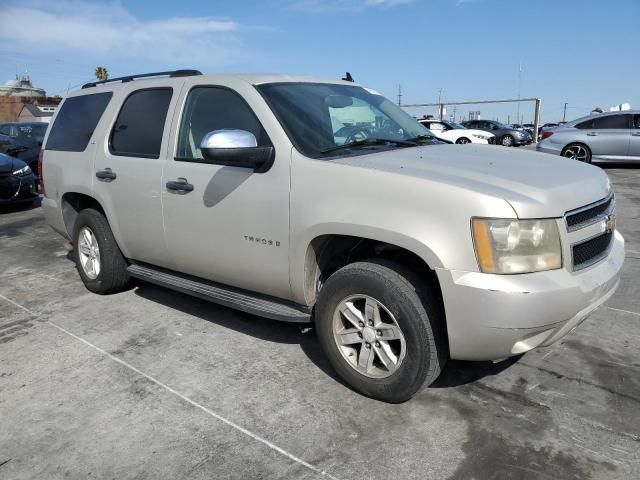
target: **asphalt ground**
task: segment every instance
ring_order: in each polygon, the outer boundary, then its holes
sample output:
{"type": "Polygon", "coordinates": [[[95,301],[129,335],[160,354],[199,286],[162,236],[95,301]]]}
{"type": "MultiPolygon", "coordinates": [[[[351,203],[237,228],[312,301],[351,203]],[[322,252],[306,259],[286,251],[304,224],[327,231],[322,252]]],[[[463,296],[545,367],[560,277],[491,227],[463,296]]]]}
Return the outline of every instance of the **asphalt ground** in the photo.
{"type": "Polygon", "coordinates": [[[324,358],[313,329],[262,319],[147,284],[120,294],[104,297],[89,293],[83,286],[61,238],[46,226],[40,208],[4,208],[0,213],[0,479],[150,478],[229,479],[443,479],[623,479],[640,478],[640,206],[640,166],[631,168],[607,168],[618,197],[618,227],[626,239],[627,256],[621,284],[614,296],[573,332],[556,344],[501,363],[450,362],[437,383],[402,405],[390,405],[365,398],[341,384],[324,358]]]}

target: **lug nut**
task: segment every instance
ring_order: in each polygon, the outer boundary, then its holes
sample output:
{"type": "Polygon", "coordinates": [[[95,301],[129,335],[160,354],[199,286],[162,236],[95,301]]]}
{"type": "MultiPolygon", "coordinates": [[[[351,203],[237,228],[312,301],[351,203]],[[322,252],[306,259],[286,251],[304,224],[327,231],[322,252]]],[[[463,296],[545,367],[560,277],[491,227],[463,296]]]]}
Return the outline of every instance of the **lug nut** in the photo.
{"type": "Polygon", "coordinates": [[[379,348],[380,347],[380,343],[378,341],[377,343],[376,341],[375,346],[379,348]]]}
{"type": "Polygon", "coordinates": [[[359,320],[359,325],[360,327],[364,327],[364,322],[360,321],[359,320]]]}
{"type": "Polygon", "coordinates": [[[368,323],[369,326],[373,326],[373,324],[374,324],[372,320],[369,320],[368,323]]]}
{"type": "Polygon", "coordinates": [[[382,332],[381,330],[377,330],[376,333],[377,336],[382,336],[382,332]]]}
{"type": "Polygon", "coordinates": [[[372,348],[371,347],[371,344],[369,343],[365,343],[365,347],[368,349],[372,348]]]}
{"type": "Polygon", "coordinates": [[[358,332],[358,337],[361,338],[363,337],[363,334],[360,332],[358,332]]]}

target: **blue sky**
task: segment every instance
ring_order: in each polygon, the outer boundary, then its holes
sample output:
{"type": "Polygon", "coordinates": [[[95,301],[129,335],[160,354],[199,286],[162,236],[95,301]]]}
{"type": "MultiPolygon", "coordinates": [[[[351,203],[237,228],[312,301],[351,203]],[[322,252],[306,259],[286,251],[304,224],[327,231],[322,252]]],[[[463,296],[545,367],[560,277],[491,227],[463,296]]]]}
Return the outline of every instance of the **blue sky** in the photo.
{"type": "MultiPolygon", "coordinates": [[[[520,96],[543,98],[543,121],[559,120],[564,102],[568,102],[567,118],[576,118],[595,108],[626,102],[640,109],[640,0],[593,1],[589,0],[522,1],[502,0],[266,0],[260,2],[211,0],[93,2],[88,0],[0,0],[0,79],[1,83],[27,70],[35,84],[46,89],[49,94],[60,94],[92,78],[95,67],[102,64],[114,75],[188,67],[210,72],[265,72],[311,74],[339,78],[348,69],[357,81],[369,85],[395,101],[399,83],[406,103],[436,102],[441,87],[443,100],[517,98],[519,66],[522,62],[520,96]]],[[[517,105],[505,106],[473,106],[457,108],[457,117],[471,110],[481,110],[483,117],[515,121],[517,105]]],[[[532,120],[533,107],[522,103],[521,110],[525,122],[532,120]]],[[[409,110],[413,114],[425,113],[419,110],[409,110]]]]}

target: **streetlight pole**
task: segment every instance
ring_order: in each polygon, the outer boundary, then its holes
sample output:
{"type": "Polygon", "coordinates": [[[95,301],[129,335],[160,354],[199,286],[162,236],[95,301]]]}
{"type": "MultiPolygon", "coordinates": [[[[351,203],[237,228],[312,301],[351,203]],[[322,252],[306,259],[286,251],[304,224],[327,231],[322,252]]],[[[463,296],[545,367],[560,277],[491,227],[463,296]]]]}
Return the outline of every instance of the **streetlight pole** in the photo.
{"type": "Polygon", "coordinates": [[[563,122],[566,121],[566,113],[568,102],[566,102],[564,103],[563,116],[563,122]]]}
{"type": "Polygon", "coordinates": [[[440,88],[439,91],[438,101],[439,107],[439,120],[442,120],[443,111],[443,107],[441,101],[441,99],[443,88],[440,88]]]}

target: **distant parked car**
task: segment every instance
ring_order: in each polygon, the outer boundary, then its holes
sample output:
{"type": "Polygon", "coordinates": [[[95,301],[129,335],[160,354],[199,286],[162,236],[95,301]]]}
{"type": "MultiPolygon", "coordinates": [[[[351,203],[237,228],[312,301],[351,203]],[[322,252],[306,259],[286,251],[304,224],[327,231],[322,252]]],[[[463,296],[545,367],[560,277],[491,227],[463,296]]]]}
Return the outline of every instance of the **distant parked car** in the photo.
{"type": "Polygon", "coordinates": [[[477,143],[484,144],[493,143],[494,135],[485,131],[469,129],[457,123],[448,121],[432,119],[419,119],[418,121],[432,132],[437,138],[458,144],[477,143]]]}
{"type": "Polygon", "coordinates": [[[628,111],[624,112],[615,112],[583,117],[551,130],[543,131],[541,140],[536,147],[538,151],[560,155],[587,163],[594,161],[607,161],[611,162],[626,161],[640,161],[640,111],[628,111]]]}
{"type": "Polygon", "coordinates": [[[6,123],[0,124],[0,134],[10,138],[9,142],[3,145],[0,140],[0,151],[14,157],[22,160],[28,164],[33,172],[37,175],[38,169],[38,157],[47,128],[49,124],[44,122],[22,122],[20,123],[6,123]]]}
{"type": "Polygon", "coordinates": [[[0,205],[11,203],[31,202],[38,198],[36,186],[36,178],[29,166],[23,161],[5,154],[0,153],[0,205]]]}
{"type": "Polygon", "coordinates": [[[532,142],[532,138],[527,132],[509,127],[497,121],[489,120],[472,120],[461,123],[463,126],[470,129],[479,129],[491,133],[495,135],[495,143],[505,146],[518,146],[530,144],[532,142]]]}
{"type": "Polygon", "coordinates": [[[535,128],[534,124],[528,123],[522,125],[522,129],[529,133],[532,138],[534,138],[534,132],[535,128]]]}

